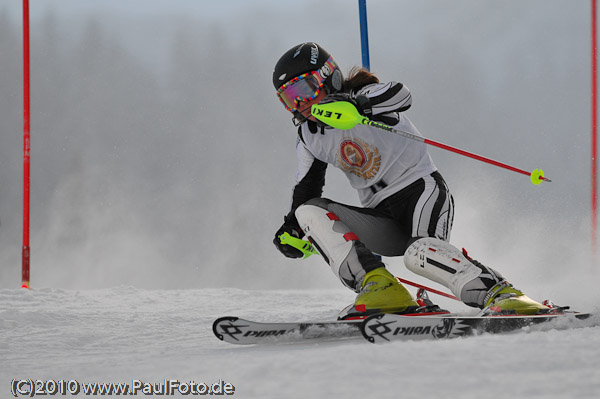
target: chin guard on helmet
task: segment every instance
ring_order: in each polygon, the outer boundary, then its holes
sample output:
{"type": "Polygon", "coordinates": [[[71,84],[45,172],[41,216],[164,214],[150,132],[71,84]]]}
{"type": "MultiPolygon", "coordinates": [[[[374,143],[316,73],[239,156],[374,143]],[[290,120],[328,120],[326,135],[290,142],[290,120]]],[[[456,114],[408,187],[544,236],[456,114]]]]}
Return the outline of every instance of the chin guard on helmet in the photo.
{"type": "Polygon", "coordinates": [[[292,121],[293,125],[297,127],[308,120],[308,116],[305,116],[301,114],[301,113],[297,111],[293,111],[292,113],[293,113],[292,121]]]}

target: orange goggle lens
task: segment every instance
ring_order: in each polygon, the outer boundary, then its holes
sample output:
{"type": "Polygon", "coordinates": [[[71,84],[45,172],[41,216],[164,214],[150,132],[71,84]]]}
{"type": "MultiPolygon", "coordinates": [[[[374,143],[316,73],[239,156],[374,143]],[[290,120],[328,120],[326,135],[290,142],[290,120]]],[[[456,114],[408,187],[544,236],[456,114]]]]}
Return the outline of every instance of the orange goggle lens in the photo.
{"type": "Polygon", "coordinates": [[[317,97],[324,84],[325,81],[338,67],[331,56],[320,70],[302,74],[294,78],[280,87],[277,91],[277,96],[288,111],[292,112],[297,111],[298,103],[304,101],[309,101],[317,97]]]}

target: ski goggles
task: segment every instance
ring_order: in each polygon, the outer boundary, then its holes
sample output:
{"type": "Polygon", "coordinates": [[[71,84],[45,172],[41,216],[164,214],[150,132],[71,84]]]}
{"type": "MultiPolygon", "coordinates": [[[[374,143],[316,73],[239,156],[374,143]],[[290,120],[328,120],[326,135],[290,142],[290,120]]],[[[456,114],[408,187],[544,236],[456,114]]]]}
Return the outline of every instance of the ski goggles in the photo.
{"type": "Polygon", "coordinates": [[[329,57],[324,66],[318,70],[300,75],[294,78],[280,87],[276,93],[279,99],[287,110],[291,112],[298,111],[297,107],[300,102],[312,100],[318,96],[327,78],[332,75],[333,71],[339,68],[331,56],[329,57]]]}

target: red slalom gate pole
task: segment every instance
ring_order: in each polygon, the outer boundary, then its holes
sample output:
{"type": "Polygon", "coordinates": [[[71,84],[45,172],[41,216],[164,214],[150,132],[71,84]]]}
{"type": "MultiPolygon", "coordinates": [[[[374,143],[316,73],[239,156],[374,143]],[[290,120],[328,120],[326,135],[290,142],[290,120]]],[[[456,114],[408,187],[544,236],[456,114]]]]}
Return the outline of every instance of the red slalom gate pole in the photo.
{"type": "Polygon", "coordinates": [[[591,203],[592,255],[595,259],[597,250],[597,160],[597,0],[591,0],[591,98],[591,165],[591,203]]]}
{"type": "Polygon", "coordinates": [[[30,288],[30,249],[29,236],[30,214],[30,57],[29,34],[29,0],[23,0],[23,77],[24,83],[23,87],[24,93],[24,151],[23,164],[24,168],[23,193],[23,237],[22,260],[22,288],[30,288]]]}

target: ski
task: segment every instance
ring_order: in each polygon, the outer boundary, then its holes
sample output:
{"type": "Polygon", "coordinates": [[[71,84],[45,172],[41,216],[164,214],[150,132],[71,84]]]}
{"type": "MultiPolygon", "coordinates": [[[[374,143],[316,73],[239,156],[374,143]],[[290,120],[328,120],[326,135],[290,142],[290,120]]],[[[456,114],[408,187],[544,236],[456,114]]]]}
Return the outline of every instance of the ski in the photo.
{"type": "Polygon", "coordinates": [[[361,331],[365,339],[373,343],[379,343],[393,341],[418,340],[430,340],[462,337],[487,333],[504,333],[518,330],[524,327],[560,319],[569,322],[573,322],[579,319],[585,319],[589,317],[590,313],[580,313],[571,312],[540,315],[499,315],[477,316],[458,316],[454,315],[434,316],[406,316],[390,314],[378,314],[368,317],[361,325],[361,331]]]}
{"type": "Polygon", "coordinates": [[[576,321],[590,317],[590,313],[563,312],[539,315],[499,315],[465,316],[453,314],[441,314],[431,313],[406,315],[388,314],[375,314],[364,319],[306,322],[258,322],[231,316],[218,318],[212,325],[214,335],[222,341],[237,345],[266,344],[352,339],[363,337],[368,341],[374,343],[414,340],[431,340],[464,337],[485,333],[494,334],[515,331],[528,326],[555,321],[560,321],[558,328],[565,328],[577,327],[576,321]]]}
{"type": "Polygon", "coordinates": [[[362,320],[351,320],[316,322],[280,322],[270,323],[256,322],[235,317],[220,317],[213,324],[213,332],[217,338],[225,342],[238,345],[283,343],[310,340],[320,340],[361,338],[361,327],[362,320]]]}

